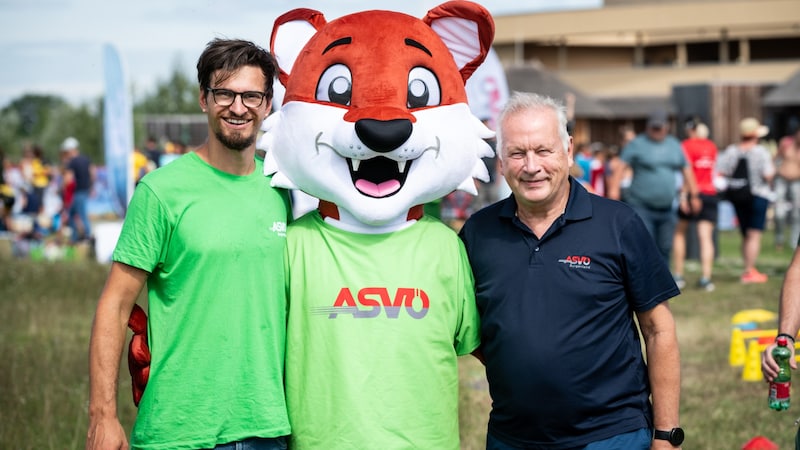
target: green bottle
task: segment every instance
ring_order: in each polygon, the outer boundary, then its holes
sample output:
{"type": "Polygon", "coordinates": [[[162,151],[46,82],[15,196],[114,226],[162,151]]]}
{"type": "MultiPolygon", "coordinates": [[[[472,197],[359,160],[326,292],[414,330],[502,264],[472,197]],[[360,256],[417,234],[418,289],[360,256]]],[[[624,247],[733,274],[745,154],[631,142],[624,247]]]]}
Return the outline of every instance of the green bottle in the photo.
{"type": "Polygon", "coordinates": [[[789,364],[789,360],[791,356],[791,351],[788,347],[788,341],[786,337],[779,337],[777,340],[777,345],[772,352],[773,357],[778,364],[779,368],[778,374],[769,384],[769,392],[768,403],[770,408],[777,411],[789,409],[790,402],[791,370],[789,364]]]}

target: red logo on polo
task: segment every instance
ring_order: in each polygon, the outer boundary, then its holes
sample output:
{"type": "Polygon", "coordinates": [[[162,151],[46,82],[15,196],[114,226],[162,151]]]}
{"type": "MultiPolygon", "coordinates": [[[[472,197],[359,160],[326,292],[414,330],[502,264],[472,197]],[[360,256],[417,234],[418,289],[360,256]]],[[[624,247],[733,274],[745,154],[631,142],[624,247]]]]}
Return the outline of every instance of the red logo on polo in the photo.
{"type": "Polygon", "coordinates": [[[568,256],[562,259],[559,259],[558,262],[567,265],[571,268],[589,268],[591,264],[591,258],[587,256],[581,256],[576,255],[572,256],[568,256]]]}

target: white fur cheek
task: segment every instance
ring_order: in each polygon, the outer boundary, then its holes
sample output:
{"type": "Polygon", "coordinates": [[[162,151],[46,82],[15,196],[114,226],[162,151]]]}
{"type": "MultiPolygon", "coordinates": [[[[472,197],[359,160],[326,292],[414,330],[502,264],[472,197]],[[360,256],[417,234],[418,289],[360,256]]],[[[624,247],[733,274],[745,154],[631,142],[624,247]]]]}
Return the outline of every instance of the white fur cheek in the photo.
{"type": "Polygon", "coordinates": [[[328,139],[332,139],[335,125],[343,122],[344,109],[311,103],[289,102],[281,108],[281,120],[267,132],[272,135],[272,153],[279,171],[303,192],[315,197],[335,202],[340,193],[348,189],[353,190],[346,161],[331,148],[323,144],[328,139]]]}
{"type": "Polygon", "coordinates": [[[415,133],[434,136],[439,143],[439,152],[428,151],[416,161],[410,172],[406,185],[420,191],[420,199],[427,201],[434,195],[433,199],[446,195],[454,190],[473,175],[473,170],[488,146],[481,136],[484,132],[482,124],[472,115],[467,104],[457,104],[422,111],[416,114],[418,128],[415,133]]]}

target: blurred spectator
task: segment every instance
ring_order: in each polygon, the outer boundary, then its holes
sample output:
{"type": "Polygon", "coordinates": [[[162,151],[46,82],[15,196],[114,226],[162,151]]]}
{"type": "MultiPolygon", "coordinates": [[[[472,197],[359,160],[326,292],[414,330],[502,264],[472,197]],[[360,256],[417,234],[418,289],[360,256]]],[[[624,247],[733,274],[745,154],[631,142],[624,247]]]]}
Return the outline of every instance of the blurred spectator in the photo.
{"type": "Polygon", "coordinates": [[[38,216],[42,211],[44,198],[44,194],[50,180],[49,168],[44,160],[43,151],[37,144],[30,146],[26,146],[23,153],[23,157],[20,163],[22,172],[25,182],[25,188],[26,202],[22,212],[32,217],[38,216]]]}
{"type": "Polygon", "coordinates": [[[89,158],[79,151],[79,141],[73,137],[67,137],[61,145],[61,151],[65,158],[65,167],[63,181],[63,187],[68,188],[70,184],[74,182],[74,193],[71,204],[68,209],[67,219],[71,232],[71,241],[75,243],[82,239],[91,239],[91,226],[88,216],[88,201],[95,178],[95,169],[89,158]]]}
{"type": "Polygon", "coordinates": [[[707,291],[713,291],[715,287],[711,280],[715,251],[713,232],[718,216],[718,205],[719,201],[714,183],[716,162],[718,150],[713,142],[708,139],[709,131],[707,126],[697,120],[692,120],[687,123],[685,128],[688,138],[682,142],[683,149],[694,174],[702,205],[699,210],[693,209],[686,193],[681,194],[678,215],[679,219],[675,232],[673,243],[674,277],[676,282],[681,289],[685,288],[684,271],[684,265],[686,257],[686,237],[690,222],[696,223],[701,265],[701,277],[698,283],[698,287],[707,291]]]}
{"type": "MultiPolygon", "coordinates": [[[[623,149],[620,157],[623,167],[630,167],[632,174],[631,185],[622,199],[634,208],[644,222],[651,235],[655,240],[664,261],[669,264],[677,218],[677,190],[676,179],[682,174],[681,192],[689,195],[689,201],[693,210],[699,210],[701,205],[693,172],[685,156],[680,142],[669,133],[669,117],[665,110],[656,110],[649,116],[646,132],[639,135],[628,143],[623,149]]],[[[609,189],[610,198],[619,199],[621,179],[625,171],[621,170],[617,173],[613,188],[609,189]]]]}
{"type": "Polygon", "coordinates": [[[6,181],[6,169],[8,164],[5,158],[5,154],[2,148],[0,148],[0,232],[10,231],[11,227],[10,219],[15,199],[14,191],[11,186],[6,181]]]}
{"type": "Polygon", "coordinates": [[[623,148],[629,144],[636,136],[634,129],[630,126],[622,126],[619,130],[619,145],[615,146],[610,146],[608,150],[608,158],[606,162],[606,187],[605,196],[614,199],[623,199],[632,179],[632,170],[628,165],[623,163],[619,157],[623,148]]]}
{"type": "Polygon", "coordinates": [[[163,151],[159,147],[157,142],[155,138],[149,135],[145,142],[144,149],[143,148],[144,153],[151,162],[153,166],[153,169],[160,167],[160,161],[163,151]]]}
{"type": "Polygon", "coordinates": [[[729,146],[719,157],[717,168],[720,175],[726,177],[728,189],[725,197],[733,204],[742,237],[741,250],[744,268],[740,279],[742,283],[765,283],[769,277],[755,269],[756,261],[760,252],[762,235],[765,228],[767,211],[772,193],[769,186],[775,174],[775,168],[770,151],[759,143],[759,139],[767,135],[769,130],[754,118],[745,118],[740,123],[740,141],[729,146]],[[749,187],[741,191],[746,195],[732,196],[732,188],[736,187],[749,187]]]}
{"type": "Polygon", "coordinates": [[[598,142],[594,142],[590,146],[592,157],[590,168],[589,184],[593,192],[597,195],[606,196],[606,162],[608,158],[608,151],[604,143],[598,142]]]}
{"type": "Polygon", "coordinates": [[[163,166],[177,159],[187,152],[186,144],[181,141],[171,141],[165,146],[165,150],[160,159],[160,166],[163,166]]]}
{"type": "MultiPolygon", "coordinates": [[[[580,142],[575,145],[575,153],[574,160],[575,164],[572,166],[580,169],[578,176],[572,175],[577,179],[586,187],[591,186],[591,168],[594,157],[591,147],[588,142],[580,142]]],[[[578,172],[571,172],[571,174],[578,172]]]]}
{"type": "Polygon", "coordinates": [[[137,147],[134,147],[133,152],[131,156],[131,161],[132,179],[135,186],[144,175],[148,173],[150,169],[149,160],[145,154],[137,147]]]}
{"type": "Polygon", "coordinates": [[[442,198],[440,208],[440,219],[458,233],[466,220],[478,209],[476,197],[468,193],[462,191],[456,190],[442,198]]]}

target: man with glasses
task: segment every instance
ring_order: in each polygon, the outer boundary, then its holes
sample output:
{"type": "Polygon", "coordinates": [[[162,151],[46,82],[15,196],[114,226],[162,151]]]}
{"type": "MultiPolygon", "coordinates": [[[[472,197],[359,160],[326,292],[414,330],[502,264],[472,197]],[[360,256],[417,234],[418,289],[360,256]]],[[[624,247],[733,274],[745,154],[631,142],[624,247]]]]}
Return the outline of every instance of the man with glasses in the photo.
{"type": "Polygon", "coordinates": [[[255,155],[255,141],[262,122],[270,110],[276,65],[272,55],[249,41],[216,39],[210,42],[198,60],[199,104],[208,117],[208,139],[194,151],[143,177],[134,192],[95,316],[90,347],[90,388],[88,449],[127,448],[126,434],[116,414],[118,370],[129,317],[142,288],[147,284],[149,309],[148,342],[151,352],[149,375],[131,437],[133,448],[284,449],[290,431],[283,390],[286,308],[283,258],[289,209],[287,192],[274,189],[255,155]]]}

